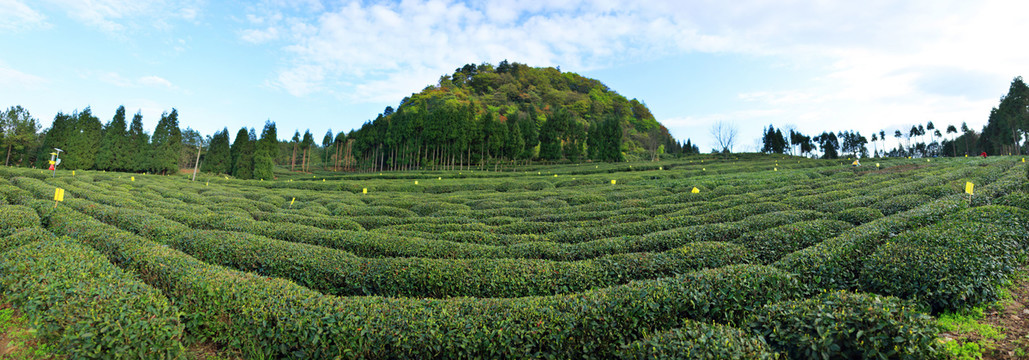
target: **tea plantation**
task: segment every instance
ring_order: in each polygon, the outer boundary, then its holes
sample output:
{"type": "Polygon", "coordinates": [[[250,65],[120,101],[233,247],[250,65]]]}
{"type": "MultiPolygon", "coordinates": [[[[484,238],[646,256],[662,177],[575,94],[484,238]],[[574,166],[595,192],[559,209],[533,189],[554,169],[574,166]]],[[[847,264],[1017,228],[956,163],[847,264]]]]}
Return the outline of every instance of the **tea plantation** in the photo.
{"type": "Polygon", "coordinates": [[[192,183],[186,177],[94,172],[42,172],[37,169],[0,168],[0,286],[4,301],[24,314],[56,351],[69,357],[184,358],[188,348],[201,345],[242,358],[330,359],[335,358],[412,359],[447,358],[931,358],[939,355],[940,342],[933,315],[992,302],[1016,270],[1024,266],[1029,245],[1029,189],[1026,166],[1020,158],[888,159],[855,168],[842,161],[744,154],[737,157],[702,156],[663,162],[510,167],[498,172],[473,169],[371,173],[279,173],[278,180],[242,180],[204,176],[192,183]],[[66,190],[62,203],[53,200],[57,187],[66,190]],[[966,182],[974,183],[974,196],[965,193],[966,182]]]}

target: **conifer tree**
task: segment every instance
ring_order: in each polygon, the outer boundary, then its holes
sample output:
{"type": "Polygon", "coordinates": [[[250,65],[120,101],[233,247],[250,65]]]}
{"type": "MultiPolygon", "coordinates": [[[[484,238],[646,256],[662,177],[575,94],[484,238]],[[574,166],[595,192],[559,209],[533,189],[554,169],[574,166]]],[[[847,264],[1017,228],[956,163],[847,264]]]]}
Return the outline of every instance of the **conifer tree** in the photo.
{"type": "Polygon", "coordinates": [[[254,169],[253,174],[254,178],[263,179],[274,179],[274,156],[278,148],[277,132],[275,123],[268,120],[265,124],[263,131],[254,156],[254,169]]]}
{"type": "Polygon", "coordinates": [[[229,137],[227,128],[223,128],[221,131],[217,132],[212,136],[208,151],[203,163],[201,171],[219,174],[229,174],[231,161],[230,158],[230,150],[229,137]]]}
{"type": "Polygon", "coordinates": [[[103,137],[96,158],[96,168],[103,170],[126,170],[126,159],[128,155],[125,151],[125,142],[127,141],[126,114],[124,106],[119,106],[113,118],[103,129],[103,137]]]}
{"type": "Polygon", "coordinates": [[[151,147],[153,152],[151,165],[150,167],[153,172],[163,174],[174,173],[178,171],[178,161],[180,156],[182,144],[181,145],[182,137],[177,118],[177,110],[173,108],[171,113],[162,114],[161,120],[159,121],[152,137],[151,147]]]}
{"type": "Polygon", "coordinates": [[[82,111],[75,114],[73,122],[74,124],[72,133],[68,136],[65,150],[66,154],[62,154],[63,159],[62,164],[67,169],[91,169],[95,168],[96,162],[96,156],[102,136],[102,126],[100,120],[91,114],[91,109],[88,107],[82,111]]]}
{"type": "Polygon", "coordinates": [[[127,148],[126,152],[129,156],[126,160],[127,170],[135,172],[146,172],[150,162],[149,135],[143,128],[141,112],[137,111],[129,127],[128,134],[127,148]]]}

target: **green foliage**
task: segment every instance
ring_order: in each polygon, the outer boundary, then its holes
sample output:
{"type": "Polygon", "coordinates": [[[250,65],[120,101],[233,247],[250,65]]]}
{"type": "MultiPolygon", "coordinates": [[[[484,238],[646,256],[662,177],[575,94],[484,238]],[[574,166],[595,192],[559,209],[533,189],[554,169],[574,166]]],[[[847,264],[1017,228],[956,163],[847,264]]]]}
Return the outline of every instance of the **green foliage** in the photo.
{"type": "Polygon", "coordinates": [[[25,228],[40,227],[40,219],[34,210],[25,206],[9,205],[0,205],[0,236],[7,236],[20,229],[25,228]]]}
{"type": "Polygon", "coordinates": [[[206,156],[201,167],[201,171],[219,174],[229,174],[231,169],[232,159],[230,149],[229,136],[227,128],[223,128],[223,130],[216,132],[213,136],[206,156]]]}
{"type": "Polygon", "coordinates": [[[53,343],[57,351],[73,358],[92,358],[116,354],[133,357],[161,359],[180,357],[183,347],[180,341],[183,329],[177,309],[159,292],[108,262],[104,256],[91,249],[67,240],[35,242],[0,254],[0,278],[6,299],[31,319],[42,338],[53,343]]]}
{"type": "Polygon", "coordinates": [[[638,341],[632,343],[618,353],[618,357],[622,359],[772,359],[780,358],[778,354],[772,351],[762,338],[733,327],[689,321],[681,327],[666,331],[656,333],[638,341]]]}
{"type": "Polygon", "coordinates": [[[820,242],[825,239],[833,237],[844,231],[853,227],[850,223],[834,220],[815,220],[793,223],[765,230],[745,234],[735,241],[756,254],[761,263],[770,263],[776,261],[784,255],[820,242]]]}
{"type": "Polygon", "coordinates": [[[835,214],[835,219],[851,223],[855,225],[859,225],[873,221],[885,216],[883,214],[880,210],[866,207],[857,207],[853,208],[847,209],[835,214]]]}
{"type": "Polygon", "coordinates": [[[861,273],[861,282],[865,290],[923,302],[935,312],[951,311],[995,301],[999,298],[998,288],[1019,265],[1025,261],[1025,250],[1029,242],[1029,211],[1001,206],[988,206],[966,210],[956,214],[949,220],[895,237],[881,247],[867,260],[861,273]]]}
{"type": "Polygon", "coordinates": [[[783,351],[793,359],[876,358],[922,359],[934,357],[938,353],[936,336],[938,329],[931,317],[917,312],[915,307],[897,298],[841,291],[830,291],[809,299],[770,304],[755,312],[749,324],[751,329],[764,337],[773,348],[783,351]]]}

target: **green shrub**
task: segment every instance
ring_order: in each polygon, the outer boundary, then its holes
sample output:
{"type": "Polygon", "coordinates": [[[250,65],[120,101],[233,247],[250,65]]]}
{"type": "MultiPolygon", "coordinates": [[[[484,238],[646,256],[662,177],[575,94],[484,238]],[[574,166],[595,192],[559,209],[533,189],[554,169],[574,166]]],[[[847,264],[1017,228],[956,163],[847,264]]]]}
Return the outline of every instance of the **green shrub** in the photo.
{"type": "Polygon", "coordinates": [[[47,230],[39,227],[30,227],[17,230],[9,235],[0,238],[0,253],[4,252],[22,245],[44,240],[51,240],[55,238],[53,234],[47,230]]]}
{"type": "Polygon", "coordinates": [[[6,300],[29,317],[42,337],[55,345],[57,352],[72,358],[101,358],[115,354],[125,357],[155,359],[180,358],[183,348],[181,341],[183,327],[176,308],[159,292],[108,262],[100,253],[71,241],[37,241],[0,254],[0,279],[6,300]]]}
{"type": "Polygon", "coordinates": [[[884,217],[883,213],[880,210],[866,207],[857,207],[855,208],[850,208],[839,212],[834,215],[835,219],[848,222],[855,225],[859,225],[873,221],[884,217]]]}
{"type": "Polygon", "coordinates": [[[754,313],[749,325],[753,331],[763,336],[773,348],[783,351],[792,359],[866,359],[877,358],[922,359],[935,357],[938,353],[936,337],[938,330],[932,318],[916,311],[914,306],[896,298],[842,291],[830,291],[810,299],[789,301],[767,305],[754,313]]]}
{"type": "Polygon", "coordinates": [[[779,357],[777,353],[773,352],[763,338],[748,333],[736,328],[723,325],[689,321],[680,328],[659,332],[630,344],[616,354],[622,359],[775,359],[779,357]]]}
{"type": "Polygon", "coordinates": [[[754,252],[761,263],[769,263],[779,259],[784,255],[807,247],[820,242],[825,239],[833,237],[844,231],[854,227],[850,223],[834,220],[827,220],[823,219],[793,223],[764,230],[747,233],[733,241],[754,252]]]}
{"type": "Polygon", "coordinates": [[[957,310],[987,303],[999,299],[999,288],[1025,259],[1025,250],[1029,242],[1029,211],[1009,207],[990,206],[966,210],[954,215],[948,220],[929,227],[906,233],[892,239],[867,259],[861,272],[861,283],[864,290],[922,302],[935,312],[957,310]]]}
{"type": "Polygon", "coordinates": [[[40,218],[34,210],[26,206],[12,205],[0,205],[0,237],[12,234],[19,229],[40,226],[40,218]]]}

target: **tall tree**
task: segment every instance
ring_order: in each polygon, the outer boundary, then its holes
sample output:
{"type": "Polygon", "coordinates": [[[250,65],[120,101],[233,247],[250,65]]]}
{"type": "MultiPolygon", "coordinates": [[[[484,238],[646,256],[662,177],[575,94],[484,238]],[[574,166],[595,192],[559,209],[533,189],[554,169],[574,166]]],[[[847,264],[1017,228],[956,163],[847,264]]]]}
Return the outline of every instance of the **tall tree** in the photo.
{"type": "Polygon", "coordinates": [[[314,139],[308,128],[305,133],[301,142],[301,147],[303,150],[302,167],[302,171],[306,172],[309,171],[308,164],[308,159],[312,148],[315,143],[314,139]]]}
{"type": "Polygon", "coordinates": [[[253,177],[260,179],[268,179],[270,180],[274,178],[274,157],[278,149],[277,129],[275,123],[268,120],[265,124],[260,139],[256,145],[254,160],[254,164],[253,177]]]}
{"type": "Polygon", "coordinates": [[[737,137],[738,131],[735,125],[723,121],[719,121],[711,126],[710,132],[720,148],[722,153],[731,153],[737,137]]]}
{"type": "Polygon", "coordinates": [[[103,130],[103,138],[96,156],[96,168],[103,170],[125,170],[127,167],[127,156],[125,143],[127,139],[126,131],[127,133],[126,112],[124,106],[119,106],[112,120],[106,124],[103,130]]]}
{"type": "Polygon", "coordinates": [[[128,170],[135,172],[142,172],[147,171],[150,162],[151,152],[149,146],[150,136],[143,128],[141,111],[137,111],[133,118],[128,131],[128,149],[129,157],[127,162],[129,166],[128,170]]]}
{"type": "MultiPolygon", "coordinates": [[[[955,134],[959,131],[957,129],[954,125],[948,125],[946,132],[949,136],[951,134],[955,134]]],[[[952,146],[952,152],[951,156],[955,156],[957,155],[956,150],[956,145],[953,140],[951,140],[952,146]]]]}
{"type": "Polygon", "coordinates": [[[12,153],[21,151],[26,149],[36,140],[37,132],[40,126],[37,120],[30,115],[29,111],[19,106],[13,106],[0,115],[0,146],[6,150],[5,165],[9,166],[11,162],[12,153]]]}
{"type": "Polygon", "coordinates": [[[229,137],[227,127],[222,130],[217,132],[212,136],[207,154],[202,165],[202,171],[219,174],[230,174],[231,159],[229,137]]]}
{"type": "Polygon", "coordinates": [[[151,166],[150,169],[156,173],[166,174],[179,172],[178,162],[181,153],[182,141],[181,129],[179,127],[177,110],[173,108],[171,113],[164,113],[157,125],[151,139],[151,146],[153,153],[151,166]]]}
{"type": "MultiPolygon", "coordinates": [[[[327,131],[323,138],[322,143],[323,157],[323,169],[327,168],[328,164],[329,164],[330,148],[333,142],[334,135],[330,127],[327,131]]],[[[392,107],[387,106],[387,108],[392,114],[392,107]]]]}
{"type": "Polygon", "coordinates": [[[253,168],[256,145],[254,144],[256,135],[253,130],[248,130],[244,127],[239,130],[230,148],[230,153],[233,159],[232,166],[232,175],[237,178],[242,179],[253,179],[253,168]]]}

